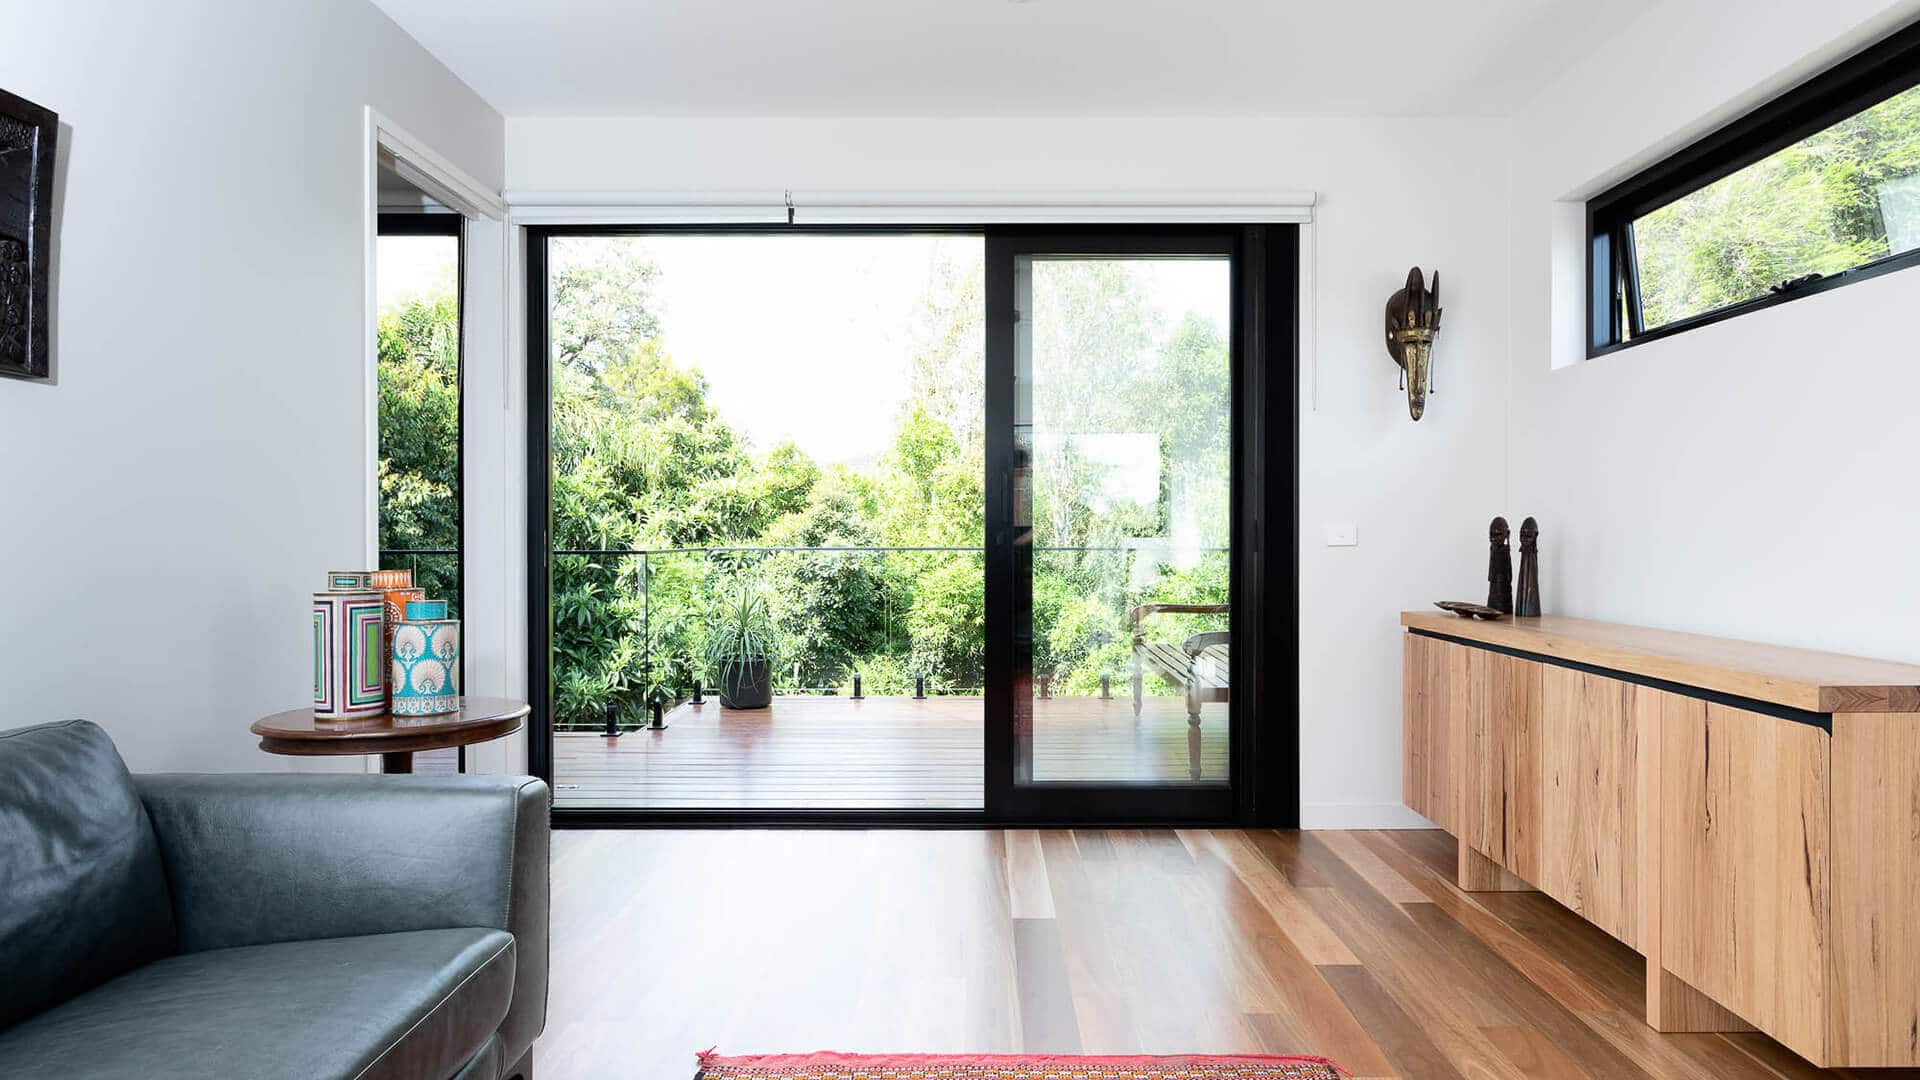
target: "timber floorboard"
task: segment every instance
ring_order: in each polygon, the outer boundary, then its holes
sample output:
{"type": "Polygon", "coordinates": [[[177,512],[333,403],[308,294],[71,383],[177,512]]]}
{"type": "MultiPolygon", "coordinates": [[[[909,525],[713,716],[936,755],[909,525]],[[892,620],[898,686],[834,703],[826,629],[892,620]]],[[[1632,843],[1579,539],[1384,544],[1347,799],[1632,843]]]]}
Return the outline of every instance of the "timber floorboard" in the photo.
{"type": "Polygon", "coordinates": [[[695,1052],[900,1051],[950,1052],[1301,1053],[1328,1055],[1362,1078],[1714,1078],[1917,1077],[1912,1071],[1822,1072],[1760,1034],[1658,1034],[1642,1023],[1640,956],[1538,893],[1463,893],[1452,885],[1456,845],[1433,831],[1317,833],[1201,829],[943,830],[558,830],[553,843],[552,985],[547,1025],[535,1053],[542,1078],[688,1080],[695,1052]]]}

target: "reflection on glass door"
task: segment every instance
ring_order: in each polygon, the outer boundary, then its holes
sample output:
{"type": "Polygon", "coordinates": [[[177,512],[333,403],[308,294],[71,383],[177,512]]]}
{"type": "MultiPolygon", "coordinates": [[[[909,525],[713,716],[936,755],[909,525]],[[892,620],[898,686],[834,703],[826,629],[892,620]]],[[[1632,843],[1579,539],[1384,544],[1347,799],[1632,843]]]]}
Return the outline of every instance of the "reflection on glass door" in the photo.
{"type": "Polygon", "coordinates": [[[1225,787],[1228,781],[1232,643],[1228,635],[1232,472],[1232,262],[1228,255],[1018,255],[1013,256],[1013,455],[1014,783],[1225,787]]]}

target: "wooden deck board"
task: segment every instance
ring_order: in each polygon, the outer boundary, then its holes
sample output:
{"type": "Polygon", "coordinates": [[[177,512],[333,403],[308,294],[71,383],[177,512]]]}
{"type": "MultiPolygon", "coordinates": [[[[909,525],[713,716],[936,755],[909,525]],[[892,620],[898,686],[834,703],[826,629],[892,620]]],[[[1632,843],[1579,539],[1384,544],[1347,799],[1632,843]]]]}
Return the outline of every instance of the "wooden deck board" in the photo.
{"type": "MultiPolygon", "coordinates": [[[[979,697],[906,698],[779,697],[768,710],[725,710],[712,700],[701,706],[683,704],[668,714],[666,731],[635,731],[613,740],[593,733],[556,733],[554,740],[555,802],[562,808],[727,809],[979,809],[983,803],[984,705],[979,697]]],[[[1061,697],[1034,700],[1034,775],[1036,779],[1182,783],[1198,781],[1217,783],[1227,778],[1227,710],[1224,704],[1204,705],[1197,746],[1180,697],[1149,697],[1137,722],[1129,699],[1061,697]]]]}

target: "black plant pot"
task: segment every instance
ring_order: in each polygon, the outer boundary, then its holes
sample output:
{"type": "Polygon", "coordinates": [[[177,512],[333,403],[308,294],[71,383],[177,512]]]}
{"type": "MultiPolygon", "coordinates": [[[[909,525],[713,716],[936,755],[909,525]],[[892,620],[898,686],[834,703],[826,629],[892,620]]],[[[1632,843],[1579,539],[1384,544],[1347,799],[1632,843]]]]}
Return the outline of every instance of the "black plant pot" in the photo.
{"type": "Polygon", "coordinates": [[[729,709],[755,709],[769,707],[771,699],[771,667],[766,659],[748,661],[721,665],[718,689],[722,706],[729,709]]]}

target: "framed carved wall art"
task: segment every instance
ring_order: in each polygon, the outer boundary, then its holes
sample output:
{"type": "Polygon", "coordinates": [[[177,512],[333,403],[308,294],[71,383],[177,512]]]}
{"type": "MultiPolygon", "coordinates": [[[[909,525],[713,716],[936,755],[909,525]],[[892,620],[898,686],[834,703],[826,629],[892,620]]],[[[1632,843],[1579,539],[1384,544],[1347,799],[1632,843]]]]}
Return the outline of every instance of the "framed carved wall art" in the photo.
{"type": "Polygon", "coordinates": [[[58,127],[56,113],[0,89],[0,375],[41,380],[50,377],[49,318],[50,256],[54,162],[58,127]]]}

